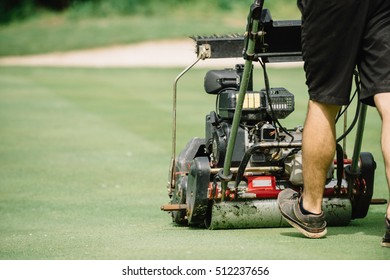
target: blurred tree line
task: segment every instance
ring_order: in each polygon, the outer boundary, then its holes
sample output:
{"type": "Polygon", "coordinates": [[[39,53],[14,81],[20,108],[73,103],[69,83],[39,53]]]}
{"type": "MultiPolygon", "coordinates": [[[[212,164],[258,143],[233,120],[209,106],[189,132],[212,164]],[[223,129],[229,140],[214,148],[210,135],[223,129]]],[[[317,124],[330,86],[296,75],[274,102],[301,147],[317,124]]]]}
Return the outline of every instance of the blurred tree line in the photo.
{"type": "Polygon", "coordinates": [[[9,22],[13,20],[17,20],[25,18],[29,16],[42,9],[45,9],[57,11],[61,11],[69,7],[75,0],[0,0],[0,22],[3,23],[9,22]]]}
{"type": "MultiPolygon", "coordinates": [[[[161,0],[77,0],[0,0],[0,23],[7,23],[16,20],[24,19],[36,14],[41,11],[47,10],[57,12],[61,12],[70,9],[79,9],[100,13],[133,14],[139,12],[144,12],[150,10],[156,10],[156,7],[176,7],[179,5],[190,5],[194,3],[202,1],[223,10],[229,10],[233,7],[235,0],[161,0]]],[[[243,2],[251,3],[254,0],[244,0],[243,2]]]]}

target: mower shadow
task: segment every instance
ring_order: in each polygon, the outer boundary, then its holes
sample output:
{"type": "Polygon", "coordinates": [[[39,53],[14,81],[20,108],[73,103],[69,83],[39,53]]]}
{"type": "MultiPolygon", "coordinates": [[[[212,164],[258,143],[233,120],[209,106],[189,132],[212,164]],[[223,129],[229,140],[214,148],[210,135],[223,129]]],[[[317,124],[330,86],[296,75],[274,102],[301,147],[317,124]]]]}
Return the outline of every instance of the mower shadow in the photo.
{"type": "MultiPolygon", "coordinates": [[[[292,232],[283,232],[279,234],[282,236],[296,238],[303,239],[307,239],[307,237],[306,237],[300,233],[296,231],[292,232]]],[[[292,228],[291,228],[291,230],[296,230],[292,228]]]]}
{"type": "MultiPolygon", "coordinates": [[[[337,239],[348,240],[352,239],[357,242],[369,239],[379,240],[382,238],[384,231],[384,212],[382,213],[381,207],[372,207],[365,218],[352,220],[348,226],[334,226],[328,227],[328,231],[326,236],[323,240],[337,239]]],[[[234,235],[238,232],[243,231],[250,232],[260,230],[261,232],[261,228],[235,229],[230,229],[210,230],[203,226],[189,226],[184,224],[182,225],[171,222],[171,227],[176,230],[194,232],[200,231],[207,235],[209,233],[217,231],[226,233],[227,231],[234,235]]],[[[296,240],[307,240],[309,239],[292,227],[286,226],[287,227],[275,228],[267,228],[267,230],[271,230],[282,238],[292,238],[296,240]]]]}

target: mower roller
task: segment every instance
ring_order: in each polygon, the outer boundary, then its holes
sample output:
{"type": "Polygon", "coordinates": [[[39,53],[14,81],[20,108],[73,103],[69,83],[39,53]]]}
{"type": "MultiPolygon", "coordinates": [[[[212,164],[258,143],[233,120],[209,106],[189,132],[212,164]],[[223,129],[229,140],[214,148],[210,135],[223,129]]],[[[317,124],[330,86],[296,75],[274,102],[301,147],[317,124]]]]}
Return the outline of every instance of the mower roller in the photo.
{"type": "MultiPolygon", "coordinates": [[[[246,31],[244,35],[214,36],[203,36],[193,37],[196,44],[197,59],[175,78],[173,89],[172,155],[169,173],[168,189],[170,202],[160,208],[170,213],[174,223],[187,226],[203,227],[212,229],[279,227],[287,226],[280,213],[276,200],[279,192],[286,188],[292,188],[299,191],[304,188],[302,177],[302,125],[290,129],[284,128],[279,121],[294,111],[294,95],[283,87],[270,87],[266,68],[266,64],[271,63],[301,61],[301,24],[300,20],[273,21],[269,11],[263,8],[264,1],[257,0],[251,5],[247,21],[246,31]],[[235,65],[232,69],[211,70],[206,73],[204,81],[205,92],[216,96],[216,110],[209,113],[205,119],[205,136],[192,138],[180,153],[176,156],[176,114],[177,84],[180,78],[201,60],[217,58],[232,58],[243,57],[246,63],[235,65]],[[258,62],[262,66],[265,88],[255,91],[253,86],[254,62],[258,62]]],[[[328,225],[333,226],[341,226],[348,225],[352,219],[364,218],[367,214],[372,198],[376,164],[371,153],[360,152],[367,107],[358,101],[355,118],[351,125],[337,141],[343,140],[357,122],[355,142],[352,159],[347,157],[343,148],[338,144],[334,162],[329,168],[324,194],[323,205],[328,225]]],[[[359,84],[357,75],[357,92],[359,92],[359,84]]]]}

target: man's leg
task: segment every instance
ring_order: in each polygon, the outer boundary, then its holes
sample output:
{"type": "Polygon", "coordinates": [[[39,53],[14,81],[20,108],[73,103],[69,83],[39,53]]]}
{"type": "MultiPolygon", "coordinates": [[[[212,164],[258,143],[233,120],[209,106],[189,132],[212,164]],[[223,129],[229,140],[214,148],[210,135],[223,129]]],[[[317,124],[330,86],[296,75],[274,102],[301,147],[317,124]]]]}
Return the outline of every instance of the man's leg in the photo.
{"type": "Polygon", "coordinates": [[[389,204],[388,202],[386,217],[387,217],[386,226],[386,231],[385,235],[383,239],[382,245],[386,247],[390,247],[390,225],[389,221],[390,217],[390,93],[384,93],[380,94],[377,94],[373,97],[377,108],[382,120],[382,126],[381,141],[383,156],[384,159],[386,176],[389,190],[389,204]]]}
{"type": "Polygon", "coordinates": [[[313,101],[309,101],[308,110],[303,131],[303,145],[302,149],[303,157],[303,166],[304,191],[302,196],[293,190],[288,188],[279,193],[278,198],[278,205],[282,215],[290,224],[307,237],[312,238],[320,238],[326,235],[327,231],[325,217],[321,208],[326,176],[335,154],[335,117],[340,107],[341,106],[329,105],[313,101]],[[303,208],[299,203],[303,201],[303,208]]]}
{"type": "Polygon", "coordinates": [[[328,170],[334,159],[336,146],[335,118],[341,106],[324,104],[313,101],[309,101],[307,114],[303,132],[302,149],[303,163],[302,163],[304,187],[302,197],[303,207],[305,210],[314,214],[320,214],[325,183],[328,170]]]}

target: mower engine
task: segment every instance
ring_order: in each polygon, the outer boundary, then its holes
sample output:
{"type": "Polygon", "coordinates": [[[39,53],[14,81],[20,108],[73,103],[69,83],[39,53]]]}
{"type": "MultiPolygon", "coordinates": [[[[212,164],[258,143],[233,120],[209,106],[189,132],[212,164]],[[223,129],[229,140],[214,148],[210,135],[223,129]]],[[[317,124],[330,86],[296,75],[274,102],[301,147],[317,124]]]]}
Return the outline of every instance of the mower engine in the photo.
{"type": "MultiPolygon", "coordinates": [[[[249,148],[258,143],[263,142],[271,143],[274,142],[286,141],[291,142],[292,135],[280,135],[274,125],[274,118],[280,119],[287,117],[290,113],[294,111],[294,96],[290,92],[283,88],[273,88],[268,96],[266,90],[253,91],[251,84],[245,97],[240,124],[236,139],[235,154],[233,154],[233,165],[239,164],[244,154],[249,148]]],[[[212,112],[206,116],[206,147],[211,157],[211,162],[214,167],[222,167],[224,163],[228,136],[230,132],[236,106],[236,102],[239,88],[243,65],[237,65],[235,69],[217,70],[210,71],[206,74],[205,81],[205,91],[210,94],[217,94],[217,112],[212,112]]],[[[262,153],[258,153],[252,156],[250,166],[273,165],[278,165],[281,159],[281,151],[274,148],[262,153]]]]}

